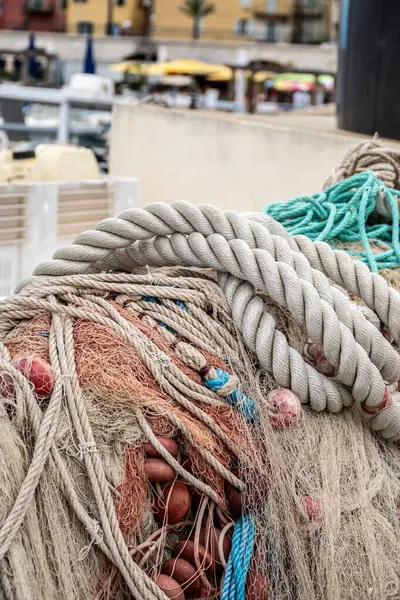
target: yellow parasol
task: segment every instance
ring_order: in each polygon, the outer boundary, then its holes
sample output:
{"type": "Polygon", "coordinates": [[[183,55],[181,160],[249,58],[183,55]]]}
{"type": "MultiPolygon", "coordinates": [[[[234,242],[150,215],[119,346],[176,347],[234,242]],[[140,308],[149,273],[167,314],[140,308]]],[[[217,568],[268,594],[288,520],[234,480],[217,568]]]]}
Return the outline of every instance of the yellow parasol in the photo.
{"type": "Polygon", "coordinates": [[[158,65],[164,74],[173,75],[173,74],[192,75],[210,75],[221,70],[225,66],[212,64],[197,60],[181,59],[180,60],[168,61],[158,65]]]}
{"type": "Polygon", "coordinates": [[[129,61],[123,62],[110,65],[110,69],[117,72],[141,75],[163,75],[164,72],[160,63],[146,63],[140,64],[135,62],[129,61]]]}
{"type": "Polygon", "coordinates": [[[142,73],[141,68],[137,63],[130,61],[123,61],[125,62],[115,63],[110,65],[110,70],[117,72],[126,73],[124,72],[135,73],[142,73]]]}
{"type": "Polygon", "coordinates": [[[218,70],[210,74],[207,78],[208,81],[219,81],[217,82],[229,81],[232,79],[233,75],[233,71],[230,67],[224,66],[218,70]]]}
{"type": "MultiPolygon", "coordinates": [[[[224,66],[219,70],[211,74],[207,77],[208,81],[219,81],[217,82],[229,81],[233,78],[233,71],[230,67],[224,66]]],[[[276,74],[270,71],[259,71],[254,74],[254,80],[256,83],[260,83],[270,79],[274,78],[276,74]]],[[[246,77],[251,78],[251,71],[246,70],[246,77]]]]}
{"type": "Polygon", "coordinates": [[[273,79],[276,75],[277,74],[271,71],[260,71],[255,73],[254,77],[254,81],[258,83],[261,83],[266,81],[269,79],[273,79]]]}

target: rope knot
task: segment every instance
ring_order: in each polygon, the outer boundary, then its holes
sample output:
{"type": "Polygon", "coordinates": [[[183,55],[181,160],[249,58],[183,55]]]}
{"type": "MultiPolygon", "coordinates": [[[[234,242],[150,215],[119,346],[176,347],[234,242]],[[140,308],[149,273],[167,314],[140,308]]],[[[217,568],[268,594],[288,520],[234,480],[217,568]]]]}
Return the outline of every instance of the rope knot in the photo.
{"type": "Polygon", "coordinates": [[[237,387],[239,382],[237,377],[235,375],[231,375],[221,368],[217,368],[215,372],[217,376],[211,379],[204,379],[205,386],[220,395],[226,397],[227,401],[238,408],[248,422],[252,422],[256,420],[256,409],[254,401],[249,397],[245,396],[237,387]]]}
{"type": "Polygon", "coordinates": [[[77,445],[72,445],[67,448],[66,453],[71,457],[78,458],[79,460],[83,460],[84,455],[91,453],[99,452],[98,451],[95,441],[89,442],[85,441],[76,446],[77,445]]]}

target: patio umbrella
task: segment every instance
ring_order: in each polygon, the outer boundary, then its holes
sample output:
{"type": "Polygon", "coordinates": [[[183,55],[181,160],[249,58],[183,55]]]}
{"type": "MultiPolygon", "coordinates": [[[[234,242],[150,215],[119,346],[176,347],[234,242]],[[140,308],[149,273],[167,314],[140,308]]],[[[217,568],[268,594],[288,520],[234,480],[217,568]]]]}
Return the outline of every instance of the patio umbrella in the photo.
{"type": "Polygon", "coordinates": [[[285,92],[304,91],[308,92],[312,90],[315,84],[315,76],[311,74],[293,73],[282,73],[275,78],[273,87],[278,91],[285,92]]]}
{"type": "Polygon", "coordinates": [[[184,75],[197,75],[202,76],[210,75],[224,68],[224,65],[212,64],[197,60],[185,59],[178,59],[180,60],[168,61],[163,63],[159,63],[160,68],[164,74],[169,75],[179,74],[184,75]]]}
{"type": "Polygon", "coordinates": [[[255,73],[254,78],[255,82],[260,83],[264,82],[275,77],[275,73],[271,71],[259,71],[255,73]]]}
{"type": "Polygon", "coordinates": [[[327,91],[333,91],[334,85],[334,77],[331,75],[323,74],[319,76],[318,77],[318,83],[322,85],[327,91]]]}
{"type": "MultiPolygon", "coordinates": [[[[34,79],[37,79],[39,74],[38,72],[39,70],[39,66],[37,61],[35,57],[31,55],[28,59],[28,72],[30,76],[34,79]]],[[[35,34],[34,32],[30,32],[29,36],[28,51],[35,51],[35,34]]]]}
{"type": "Polygon", "coordinates": [[[207,78],[208,81],[216,81],[220,82],[229,81],[232,79],[233,75],[233,71],[230,67],[224,66],[222,68],[217,71],[212,72],[207,78]]]}
{"type": "Polygon", "coordinates": [[[94,56],[93,43],[92,37],[89,35],[87,38],[86,46],[86,50],[83,65],[83,73],[90,74],[95,74],[96,68],[94,56]]]}
{"type": "Polygon", "coordinates": [[[134,62],[130,61],[123,61],[125,62],[116,63],[112,64],[109,66],[110,70],[116,72],[134,74],[140,74],[142,73],[142,69],[140,65],[134,62]]]}
{"type": "MultiPolygon", "coordinates": [[[[233,69],[224,65],[221,69],[210,74],[207,78],[208,81],[219,81],[217,82],[229,81],[233,78],[233,69]]],[[[254,82],[260,83],[274,77],[275,73],[268,71],[259,71],[254,74],[254,82]]],[[[246,70],[246,77],[251,77],[251,71],[246,70]]]]}
{"type": "Polygon", "coordinates": [[[161,75],[165,74],[164,71],[160,65],[162,63],[143,63],[143,64],[131,61],[123,61],[125,62],[111,64],[109,68],[113,71],[117,72],[141,75],[146,75],[150,76],[155,75],[161,75]]]}

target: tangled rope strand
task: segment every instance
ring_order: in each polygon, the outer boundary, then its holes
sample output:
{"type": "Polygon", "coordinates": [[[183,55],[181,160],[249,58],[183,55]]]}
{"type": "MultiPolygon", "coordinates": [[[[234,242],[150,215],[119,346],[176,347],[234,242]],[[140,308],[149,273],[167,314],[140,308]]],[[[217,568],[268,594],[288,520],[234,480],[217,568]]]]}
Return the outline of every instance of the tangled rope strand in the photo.
{"type": "MultiPolygon", "coordinates": [[[[60,250],[55,254],[55,261],[39,266],[34,273],[38,275],[54,275],[98,269],[106,261],[110,262],[117,247],[126,248],[132,264],[174,264],[213,268],[230,273],[264,290],[281,306],[289,309],[298,323],[305,328],[315,343],[321,344],[328,361],[338,368],[339,379],[352,390],[355,400],[379,411],[386,394],[384,381],[364,350],[356,341],[348,328],[341,323],[335,311],[319,294],[311,283],[300,278],[292,266],[275,260],[269,252],[257,248],[257,234],[260,230],[260,224],[232,213],[226,214],[212,207],[197,207],[183,203],[177,203],[172,206],[155,204],[145,210],[133,209],[122,214],[120,219],[108,219],[100,223],[97,230],[85,233],[78,237],[75,244],[60,250]]],[[[388,408],[394,421],[400,421],[400,406],[392,405],[388,408]]],[[[390,308],[391,315],[400,310],[399,295],[390,308]]],[[[330,260],[335,260],[336,254],[330,250],[330,260]]]]}
{"type": "MultiPolygon", "coordinates": [[[[12,509],[0,529],[0,560],[5,556],[18,530],[24,519],[33,497],[46,463],[56,430],[62,399],[62,381],[56,369],[55,386],[47,409],[44,415],[37,434],[33,455],[26,476],[12,509]]],[[[29,396],[33,397],[33,393],[25,377],[20,373],[6,360],[1,359],[1,366],[4,371],[13,377],[23,392],[25,397],[29,396]]],[[[50,354],[54,365],[55,353],[55,329],[61,325],[55,321],[51,331],[49,342],[50,354]]]]}
{"type": "Polygon", "coordinates": [[[325,241],[334,244],[338,242],[361,242],[365,250],[352,252],[360,260],[367,263],[373,272],[386,268],[394,268],[400,266],[399,219],[399,202],[400,192],[387,187],[370,172],[364,172],[339,182],[325,191],[316,193],[312,196],[298,197],[286,202],[281,202],[268,205],[264,208],[265,212],[285,225],[286,230],[293,235],[300,234],[305,235],[314,241],[325,241]],[[387,222],[371,223],[369,219],[373,213],[386,212],[387,222]],[[388,250],[375,254],[371,249],[370,242],[386,246],[388,250]]]}
{"type": "Polygon", "coordinates": [[[359,143],[350,147],[347,151],[338,167],[334,169],[332,173],[327,179],[324,184],[323,189],[327,189],[336,183],[353,175],[359,173],[366,171],[373,171],[379,179],[389,187],[400,190],[400,152],[392,148],[386,148],[376,140],[359,143]]]}
{"type": "Polygon", "coordinates": [[[254,526],[249,516],[244,516],[239,519],[235,526],[232,542],[232,549],[226,567],[222,589],[221,600],[245,600],[245,586],[254,544],[254,526]]]}
{"type": "MultiPolygon", "coordinates": [[[[114,504],[101,460],[97,452],[83,453],[83,456],[89,479],[91,483],[106,541],[111,551],[114,563],[121,572],[135,599],[154,600],[165,600],[165,595],[157,585],[143,572],[133,560],[122,535],[116,513],[114,504]]],[[[60,363],[64,373],[70,374],[65,383],[65,389],[69,408],[80,445],[95,442],[82,397],[75,366],[73,332],[72,320],[66,317],[62,338],[59,331],[57,338],[59,353],[60,363]]]]}
{"type": "MultiPolygon", "coordinates": [[[[300,325],[304,326],[315,343],[321,344],[330,363],[338,367],[339,378],[356,393],[355,398],[361,402],[380,404],[383,397],[384,387],[382,379],[363,350],[355,341],[349,330],[340,323],[335,312],[319,295],[312,285],[298,277],[295,270],[287,264],[275,261],[268,252],[261,250],[252,250],[244,241],[236,239],[228,242],[221,235],[213,234],[205,238],[201,234],[193,233],[186,237],[180,234],[174,234],[169,238],[156,238],[150,252],[146,256],[146,261],[154,258],[153,250],[165,264],[170,264],[170,249],[174,252],[173,263],[180,261],[185,264],[189,260],[197,266],[208,266],[220,271],[226,271],[242,279],[247,280],[260,289],[266,291],[277,304],[289,310],[300,325]]],[[[146,242],[146,250],[149,246],[150,242],[146,242]]]]}
{"type": "Polygon", "coordinates": [[[219,280],[221,286],[231,307],[233,316],[248,348],[255,352],[263,368],[272,375],[277,384],[282,387],[292,389],[303,403],[310,403],[311,407],[318,412],[327,409],[333,413],[338,412],[345,406],[350,406],[353,402],[350,392],[336,381],[322,375],[306,362],[298,352],[289,346],[284,334],[277,329],[273,316],[265,311],[262,299],[255,294],[254,287],[238,279],[221,273],[219,280]]]}
{"type": "MultiPolygon", "coordinates": [[[[304,236],[292,238],[278,222],[260,214],[245,218],[230,212],[225,213],[212,206],[194,206],[184,202],[176,202],[169,205],[158,203],[153,204],[144,209],[130,209],[115,219],[105,219],[98,224],[97,229],[80,234],[72,245],[59,249],[55,254],[53,260],[38,266],[33,273],[37,276],[50,275],[54,276],[84,273],[91,271],[100,271],[109,266],[119,267],[121,259],[127,269],[132,269],[133,261],[128,252],[135,250],[135,260],[142,246],[133,243],[137,240],[148,240],[157,235],[170,235],[175,231],[187,235],[195,230],[206,236],[218,232],[228,240],[243,239],[253,248],[257,248],[257,235],[260,231],[260,224],[290,243],[292,250],[303,253],[304,236]]],[[[394,290],[390,290],[392,299],[390,308],[384,301],[389,294],[389,286],[382,277],[373,276],[366,266],[354,261],[343,252],[333,250],[326,244],[317,241],[313,250],[318,249],[319,261],[313,255],[308,246],[306,256],[312,267],[325,273],[322,261],[330,267],[329,277],[350,292],[360,296],[371,309],[386,316],[385,324],[389,326],[389,317],[396,330],[400,332],[400,294],[394,290]],[[362,282],[367,288],[367,294],[357,287],[358,293],[351,290],[348,286],[353,288],[361,272],[363,276],[362,282]],[[371,286],[379,288],[379,295],[369,293],[371,286]],[[374,298],[379,298],[378,304],[375,308],[374,298]],[[343,258],[344,253],[348,260],[343,258]]],[[[153,266],[160,266],[165,263],[155,251],[153,266]]],[[[172,262],[178,258],[174,252],[169,252],[172,262]]],[[[191,266],[202,266],[197,258],[197,264],[184,263],[191,266]]],[[[196,261],[196,256],[191,254],[191,261],[196,261]]],[[[305,237],[313,247],[313,243],[305,237]]]]}

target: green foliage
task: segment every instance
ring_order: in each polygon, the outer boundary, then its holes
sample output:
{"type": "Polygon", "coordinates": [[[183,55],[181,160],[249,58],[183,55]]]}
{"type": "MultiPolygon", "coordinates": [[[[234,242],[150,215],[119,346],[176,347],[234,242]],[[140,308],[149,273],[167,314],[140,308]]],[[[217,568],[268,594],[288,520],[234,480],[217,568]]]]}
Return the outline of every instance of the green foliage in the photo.
{"type": "Polygon", "coordinates": [[[206,0],[184,0],[183,5],[179,9],[182,13],[189,17],[193,20],[193,39],[198,39],[200,36],[200,26],[201,20],[209,15],[213,14],[216,10],[215,4],[206,0]]]}

